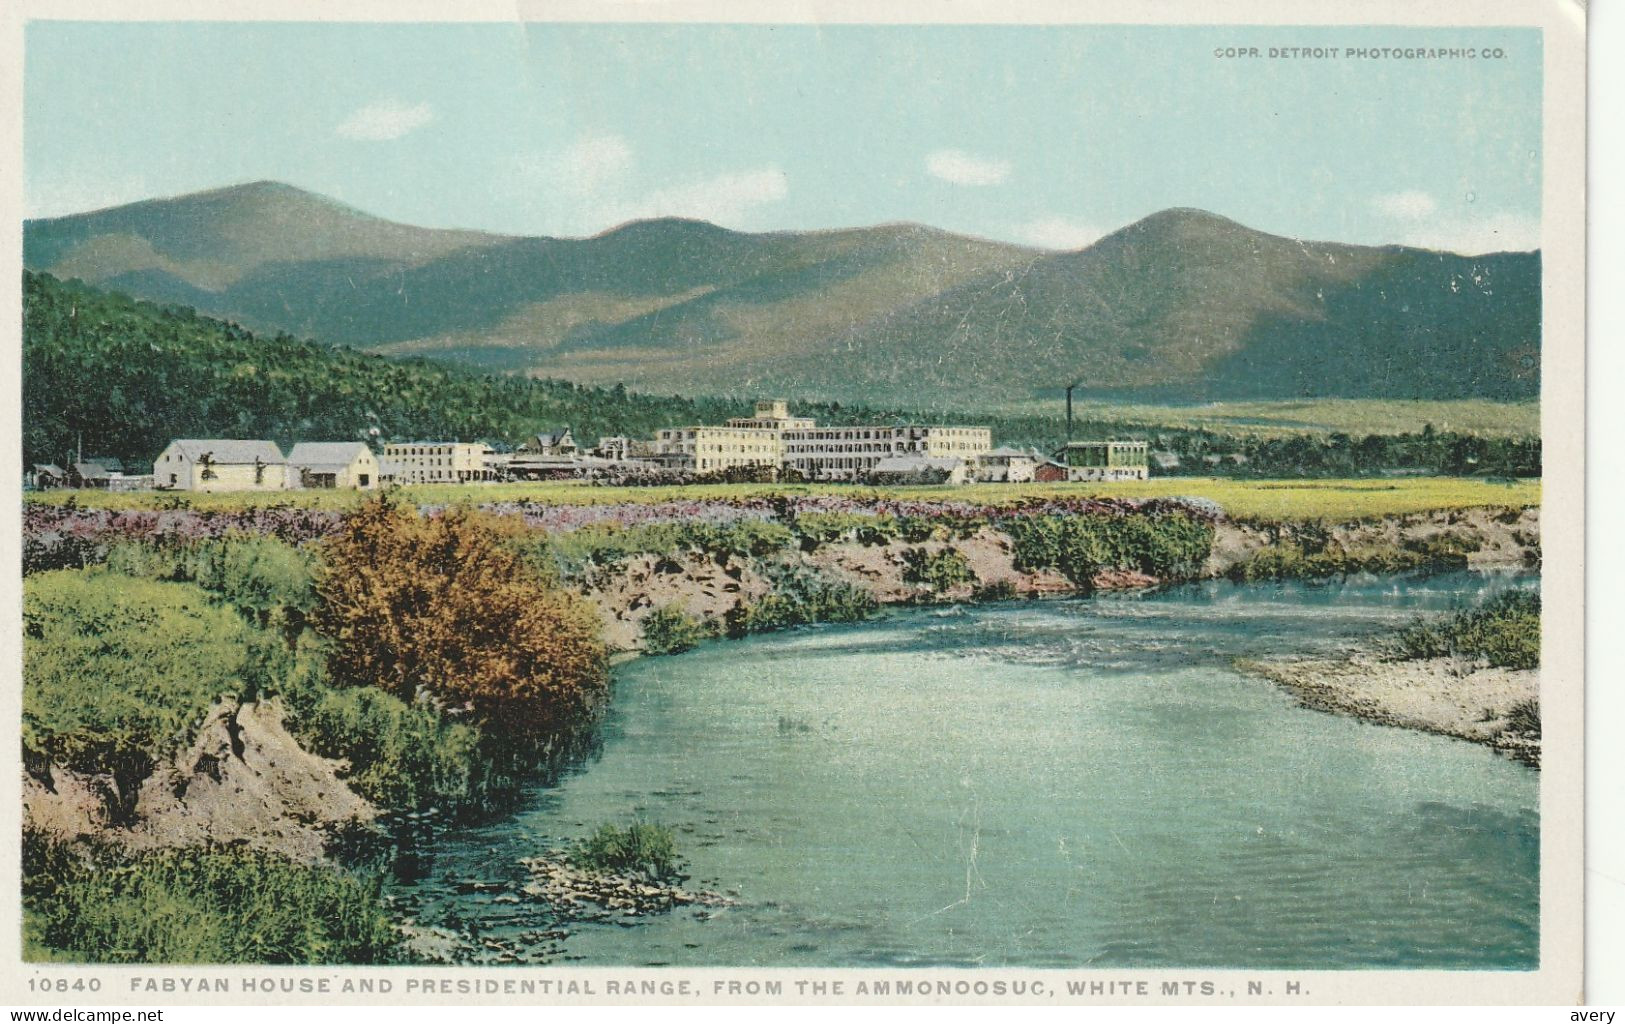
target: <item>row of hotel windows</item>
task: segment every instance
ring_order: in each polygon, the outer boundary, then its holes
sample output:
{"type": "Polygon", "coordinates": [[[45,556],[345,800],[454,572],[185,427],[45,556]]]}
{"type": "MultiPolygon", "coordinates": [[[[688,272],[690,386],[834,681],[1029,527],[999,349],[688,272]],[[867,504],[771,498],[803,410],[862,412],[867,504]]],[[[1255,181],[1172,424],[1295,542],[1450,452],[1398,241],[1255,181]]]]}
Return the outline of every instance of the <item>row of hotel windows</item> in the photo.
{"type": "Polygon", "coordinates": [[[861,429],[798,431],[785,431],[783,435],[786,441],[835,441],[884,440],[894,438],[921,438],[930,433],[942,433],[941,428],[893,428],[891,429],[861,429]]]}
{"type": "Polygon", "coordinates": [[[398,470],[395,475],[396,479],[408,481],[441,480],[454,480],[463,481],[475,479],[495,479],[495,473],[483,470],[477,471],[427,470],[409,468],[398,470]]]}
{"type": "Polygon", "coordinates": [[[866,469],[872,467],[882,460],[876,457],[851,457],[849,458],[814,459],[800,459],[792,460],[793,465],[797,470],[820,469],[866,469]]]}
{"type": "Polygon", "coordinates": [[[788,451],[793,453],[813,451],[872,452],[889,452],[895,450],[905,450],[905,442],[896,442],[852,443],[831,445],[827,444],[792,444],[787,446],[788,451]]]}
{"type": "Polygon", "coordinates": [[[695,460],[697,468],[702,470],[709,469],[718,469],[741,465],[759,465],[764,464],[758,459],[734,458],[700,458],[695,460]]]}

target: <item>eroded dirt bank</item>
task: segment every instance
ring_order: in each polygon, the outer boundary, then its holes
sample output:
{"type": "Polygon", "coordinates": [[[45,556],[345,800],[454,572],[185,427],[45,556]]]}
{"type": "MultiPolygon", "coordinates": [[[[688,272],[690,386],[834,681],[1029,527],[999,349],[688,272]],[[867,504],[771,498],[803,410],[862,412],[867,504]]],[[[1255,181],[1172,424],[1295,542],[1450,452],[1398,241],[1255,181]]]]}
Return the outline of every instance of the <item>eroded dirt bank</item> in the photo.
{"type": "MultiPolygon", "coordinates": [[[[1130,570],[1100,571],[1082,586],[1054,570],[1029,571],[1017,567],[1011,538],[985,526],[969,538],[913,544],[898,540],[883,544],[838,543],[779,556],[787,564],[808,568],[867,591],[879,605],[1061,595],[1100,590],[1156,586],[1168,581],[1130,570]],[[952,548],[964,556],[976,580],[938,591],[906,579],[908,550],[923,549],[930,553],[952,548]]],[[[700,620],[720,623],[732,610],[761,600],[774,592],[774,583],[751,561],[724,560],[693,550],[677,555],[641,555],[585,581],[582,592],[600,610],[610,648],[622,651],[643,650],[643,621],[658,608],[675,607],[700,620]]],[[[1539,509],[1477,509],[1416,514],[1315,528],[1314,543],[1356,550],[1391,548],[1449,538],[1470,549],[1466,559],[1471,568],[1538,566],[1540,557],[1539,509]]],[[[1201,574],[1207,578],[1224,578],[1234,567],[1269,547],[1300,543],[1300,528],[1218,521],[1212,548],[1201,574]]]]}
{"type": "Polygon", "coordinates": [[[1540,508],[1491,508],[1485,507],[1429,512],[1328,525],[1310,524],[1262,524],[1222,520],[1217,524],[1212,550],[1203,571],[1206,577],[1222,577],[1254,555],[1272,546],[1307,542],[1335,545],[1352,550],[1391,547],[1448,539],[1466,542],[1468,567],[1538,566],[1540,562],[1540,508]]]}
{"type": "Polygon", "coordinates": [[[348,830],[367,826],[379,811],[343,781],[347,765],[309,753],[287,730],[279,700],[239,704],[228,700],[214,705],[189,748],[155,768],[134,794],[121,793],[112,776],[78,774],[58,766],[23,774],[24,822],[62,840],[92,835],[136,849],[241,842],[306,862],[320,860],[332,839],[348,830]]]}

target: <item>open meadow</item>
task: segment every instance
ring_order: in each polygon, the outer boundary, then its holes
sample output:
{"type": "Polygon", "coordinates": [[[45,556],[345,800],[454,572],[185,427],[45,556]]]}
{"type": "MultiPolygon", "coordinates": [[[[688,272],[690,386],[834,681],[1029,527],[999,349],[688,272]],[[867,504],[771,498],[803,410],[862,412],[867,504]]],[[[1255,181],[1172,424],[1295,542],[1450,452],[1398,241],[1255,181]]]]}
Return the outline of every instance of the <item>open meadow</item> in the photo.
{"type": "MultiPolygon", "coordinates": [[[[1419,477],[1388,479],[1242,480],[1224,478],[1166,477],[1144,481],[1103,484],[1067,483],[989,484],[879,488],[839,484],[726,484],[641,487],[595,486],[579,482],[530,482],[470,485],[427,485],[398,488],[399,496],[418,505],[511,502],[569,505],[635,504],[691,500],[726,500],[778,496],[833,495],[1005,505],[1029,499],[1100,497],[1135,498],[1196,497],[1216,502],[1232,519],[1261,521],[1323,519],[1343,521],[1450,509],[1491,506],[1521,507],[1540,504],[1539,480],[1498,481],[1453,477],[1419,477]]],[[[53,504],[71,501],[88,508],[142,508],[183,507],[204,510],[280,505],[304,508],[347,508],[362,500],[358,492],[309,490],[204,494],[169,492],[116,493],[60,490],[28,493],[24,501],[53,504]]]]}
{"type": "MultiPolygon", "coordinates": [[[[1232,435],[1326,434],[1339,432],[1353,435],[1419,433],[1429,424],[1437,431],[1488,437],[1534,437],[1540,435],[1540,408],[1536,401],[1352,399],[1320,398],[1300,400],[1217,402],[1184,405],[1138,404],[1084,400],[1074,402],[1074,414],[1079,421],[1123,424],[1125,428],[1203,430],[1232,435]]],[[[1058,399],[1012,403],[997,410],[1000,415],[1046,417],[1064,423],[1058,399]]]]}

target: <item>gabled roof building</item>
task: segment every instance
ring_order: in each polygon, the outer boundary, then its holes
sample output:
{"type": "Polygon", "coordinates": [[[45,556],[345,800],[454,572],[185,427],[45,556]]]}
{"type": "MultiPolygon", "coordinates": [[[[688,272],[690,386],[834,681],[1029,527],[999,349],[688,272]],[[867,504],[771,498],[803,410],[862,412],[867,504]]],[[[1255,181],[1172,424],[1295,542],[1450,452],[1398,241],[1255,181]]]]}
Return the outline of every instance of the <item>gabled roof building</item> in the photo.
{"type": "Polygon", "coordinates": [[[324,489],[375,489],[380,485],[381,469],[378,458],[365,443],[357,442],[298,442],[287,457],[289,487],[324,489]]]}
{"type": "Polygon", "coordinates": [[[270,440],[220,439],[180,439],[171,442],[154,462],[153,485],[160,489],[208,492],[281,490],[287,488],[287,463],[278,446],[270,440]]]}

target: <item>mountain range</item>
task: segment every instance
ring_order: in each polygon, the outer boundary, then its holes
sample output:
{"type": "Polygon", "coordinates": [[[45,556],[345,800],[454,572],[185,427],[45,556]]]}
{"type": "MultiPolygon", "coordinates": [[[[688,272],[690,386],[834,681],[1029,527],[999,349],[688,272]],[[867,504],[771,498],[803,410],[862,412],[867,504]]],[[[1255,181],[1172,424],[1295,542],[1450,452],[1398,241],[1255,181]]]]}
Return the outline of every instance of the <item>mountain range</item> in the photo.
{"type": "Polygon", "coordinates": [[[1372,247],[1281,238],[1196,209],[1163,210],[1073,252],[1038,250],[906,224],[824,231],[743,233],[684,218],[639,221],[584,239],[512,236],[399,225],[283,183],[257,183],[25,223],[24,255],[27,268],[228,319],[262,333],[284,332],[388,355],[418,355],[486,369],[669,394],[811,398],[917,407],[955,403],[984,408],[1052,397],[1070,383],[1084,396],[1179,402],[1314,397],[1522,399],[1539,395],[1540,253],[1464,255],[1396,246],[1372,247]]]}

